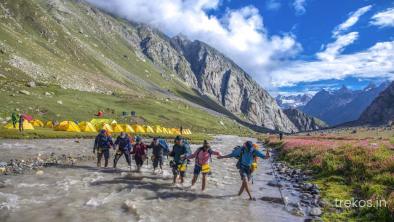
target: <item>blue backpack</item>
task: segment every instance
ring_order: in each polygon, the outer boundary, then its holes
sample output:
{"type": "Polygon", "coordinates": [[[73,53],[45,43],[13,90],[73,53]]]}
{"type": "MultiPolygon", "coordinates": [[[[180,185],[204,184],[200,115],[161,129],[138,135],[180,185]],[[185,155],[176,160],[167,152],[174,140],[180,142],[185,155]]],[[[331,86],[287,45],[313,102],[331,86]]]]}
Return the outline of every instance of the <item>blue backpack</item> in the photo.
{"type": "Polygon", "coordinates": [[[186,148],[186,152],[187,154],[191,154],[192,153],[189,141],[186,139],[184,139],[183,142],[184,147],[186,148]]]}
{"type": "Polygon", "coordinates": [[[163,153],[164,155],[168,155],[169,151],[170,153],[168,142],[167,144],[166,140],[162,139],[159,139],[159,143],[162,147],[164,152],[163,153]]]}

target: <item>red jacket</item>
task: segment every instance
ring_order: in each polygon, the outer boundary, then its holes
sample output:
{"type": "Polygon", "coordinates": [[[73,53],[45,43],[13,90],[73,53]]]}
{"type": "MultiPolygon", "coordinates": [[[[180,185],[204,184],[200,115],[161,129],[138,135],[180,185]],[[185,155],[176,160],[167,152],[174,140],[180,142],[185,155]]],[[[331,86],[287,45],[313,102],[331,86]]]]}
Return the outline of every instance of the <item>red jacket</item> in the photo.
{"type": "Polygon", "coordinates": [[[134,154],[136,156],[141,157],[145,155],[146,155],[147,150],[147,146],[143,143],[137,143],[139,144],[135,144],[133,145],[133,149],[131,153],[132,154],[134,154]]]}

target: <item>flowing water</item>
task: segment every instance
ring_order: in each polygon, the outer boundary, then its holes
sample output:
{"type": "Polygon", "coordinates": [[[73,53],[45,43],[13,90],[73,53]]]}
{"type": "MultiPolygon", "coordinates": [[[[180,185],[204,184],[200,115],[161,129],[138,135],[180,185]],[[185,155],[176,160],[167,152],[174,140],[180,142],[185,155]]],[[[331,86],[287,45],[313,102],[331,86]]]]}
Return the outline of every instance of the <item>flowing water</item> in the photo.
{"type": "MultiPolygon", "coordinates": [[[[190,189],[190,184],[194,162],[189,165],[185,186],[172,186],[172,175],[167,160],[164,166],[164,172],[161,176],[152,174],[151,162],[144,165],[141,173],[130,172],[123,157],[119,162],[117,170],[111,169],[96,168],[94,160],[78,162],[74,165],[59,165],[43,168],[44,174],[38,176],[33,170],[21,175],[6,175],[0,176],[0,221],[54,221],[58,222],[69,221],[227,221],[303,221],[304,217],[295,217],[285,210],[282,204],[269,203],[258,199],[263,196],[280,197],[278,188],[266,186],[266,182],[274,178],[266,173],[272,171],[268,160],[261,160],[259,168],[254,177],[253,191],[256,201],[249,201],[246,194],[240,197],[236,195],[240,185],[240,178],[233,159],[218,160],[214,156],[211,165],[212,173],[209,177],[206,192],[200,192],[200,179],[197,183],[195,189],[190,189]]],[[[92,147],[92,140],[81,140],[77,142],[73,140],[1,140],[0,145],[0,161],[8,161],[14,158],[21,159],[36,156],[40,154],[44,156],[51,153],[71,155],[91,155],[92,147]]],[[[241,144],[247,139],[233,136],[218,136],[211,144],[212,148],[227,154],[237,145],[241,144]]]]}

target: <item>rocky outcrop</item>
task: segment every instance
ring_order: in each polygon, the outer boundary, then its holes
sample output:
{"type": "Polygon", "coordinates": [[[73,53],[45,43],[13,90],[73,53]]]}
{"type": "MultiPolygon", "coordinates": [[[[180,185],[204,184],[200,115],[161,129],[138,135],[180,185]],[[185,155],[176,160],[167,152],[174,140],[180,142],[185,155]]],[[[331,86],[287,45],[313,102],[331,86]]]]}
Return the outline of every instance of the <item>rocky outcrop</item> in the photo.
{"type": "Polygon", "coordinates": [[[327,125],[322,121],[314,117],[309,116],[306,114],[296,109],[285,109],[284,112],[287,116],[297,128],[300,132],[310,131],[322,129],[328,126],[327,125]]]}
{"type": "Polygon", "coordinates": [[[231,60],[215,49],[200,41],[190,41],[182,36],[176,36],[171,41],[173,45],[188,61],[192,70],[196,77],[198,90],[202,93],[209,95],[231,112],[243,116],[252,123],[271,129],[289,132],[297,132],[296,128],[281,110],[274,99],[244,71],[231,60]]]}
{"type": "Polygon", "coordinates": [[[379,95],[372,103],[361,115],[358,121],[358,123],[364,124],[379,125],[388,124],[392,125],[392,123],[394,120],[394,82],[392,82],[390,86],[379,95]]]}

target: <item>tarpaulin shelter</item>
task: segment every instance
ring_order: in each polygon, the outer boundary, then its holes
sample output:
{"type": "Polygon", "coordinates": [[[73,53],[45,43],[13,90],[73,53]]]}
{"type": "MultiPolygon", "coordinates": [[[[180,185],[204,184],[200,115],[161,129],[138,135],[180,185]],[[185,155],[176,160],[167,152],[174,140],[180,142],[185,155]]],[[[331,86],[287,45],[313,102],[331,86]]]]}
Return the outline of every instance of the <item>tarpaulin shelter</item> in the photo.
{"type": "Polygon", "coordinates": [[[22,114],[23,118],[24,116],[24,120],[30,121],[29,122],[33,120],[33,117],[30,115],[26,114],[22,114]]]}

